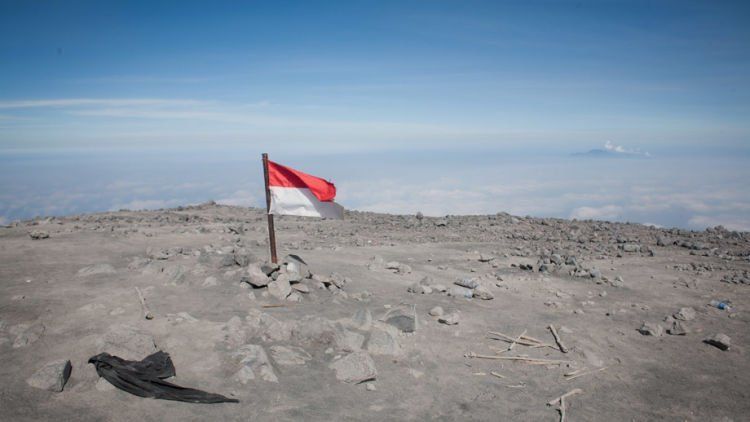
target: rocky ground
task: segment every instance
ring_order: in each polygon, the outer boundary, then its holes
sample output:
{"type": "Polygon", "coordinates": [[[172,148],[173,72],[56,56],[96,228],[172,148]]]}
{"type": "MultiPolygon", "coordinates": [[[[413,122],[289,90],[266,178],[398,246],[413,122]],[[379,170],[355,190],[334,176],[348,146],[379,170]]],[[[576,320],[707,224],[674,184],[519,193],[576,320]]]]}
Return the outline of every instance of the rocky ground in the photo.
{"type": "Polygon", "coordinates": [[[262,210],[210,205],[144,212],[125,211],[20,222],[0,229],[0,405],[4,420],[559,420],[562,407],[568,420],[746,420],[750,410],[750,363],[746,351],[750,336],[750,235],[718,228],[697,232],[625,224],[493,215],[434,218],[349,212],[344,222],[286,217],[276,218],[281,266],[267,264],[266,218],[262,210]],[[241,403],[195,404],[140,398],[116,389],[99,376],[87,360],[101,351],[137,361],[160,349],[172,355],[177,374],[171,382],[237,398],[241,403]],[[573,391],[562,403],[553,399],[573,391]]]}

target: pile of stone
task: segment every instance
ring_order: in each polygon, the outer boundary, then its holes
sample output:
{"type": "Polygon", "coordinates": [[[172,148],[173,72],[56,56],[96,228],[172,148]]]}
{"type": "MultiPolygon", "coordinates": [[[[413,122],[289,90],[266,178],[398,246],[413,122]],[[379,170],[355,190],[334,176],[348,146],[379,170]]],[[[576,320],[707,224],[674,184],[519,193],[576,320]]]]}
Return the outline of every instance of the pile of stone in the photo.
{"type": "Polygon", "coordinates": [[[418,327],[416,312],[414,305],[404,305],[389,309],[380,319],[374,320],[370,311],[366,308],[359,309],[351,318],[333,321],[317,316],[307,316],[292,322],[283,321],[258,310],[251,310],[245,319],[235,316],[224,325],[225,336],[224,343],[232,351],[230,355],[235,369],[233,379],[243,385],[255,380],[278,383],[280,379],[276,368],[295,365],[306,365],[311,361],[322,357],[328,361],[327,365],[341,382],[356,384],[375,380],[377,373],[373,356],[398,356],[403,352],[398,338],[401,333],[414,333],[418,327]]]}
{"type": "Polygon", "coordinates": [[[309,294],[312,288],[325,289],[335,292],[343,288],[351,280],[337,273],[328,276],[311,273],[307,263],[300,257],[296,255],[286,255],[280,264],[264,263],[250,263],[242,272],[240,278],[240,285],[257,289],[265,289],[269,295],[279,300],[296,301],[302,301],[302,294],[309,294]]]}
{"type": "Polygon", "coordinates": [[[746,270],[741,272],[737,272],[730,274],[725,274],[721,281],[732,284],[739,284],[750,285],[750,273],[746,270]]]}

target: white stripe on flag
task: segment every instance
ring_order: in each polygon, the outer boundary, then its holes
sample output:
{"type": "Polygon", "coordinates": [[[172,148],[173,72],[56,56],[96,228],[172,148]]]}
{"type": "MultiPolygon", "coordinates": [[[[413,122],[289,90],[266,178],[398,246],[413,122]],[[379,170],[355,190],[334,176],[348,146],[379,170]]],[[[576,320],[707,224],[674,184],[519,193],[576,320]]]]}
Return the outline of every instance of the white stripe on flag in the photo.
{"type": "Polygon", "coordinates": [[[289,215],[313,217],[321,217],[333,219],[343,219],[343,207],[334,202],[320,202],[308,188],[302,188],[269,186],[271,197],[270,213],[277,215],[289,215]]]}

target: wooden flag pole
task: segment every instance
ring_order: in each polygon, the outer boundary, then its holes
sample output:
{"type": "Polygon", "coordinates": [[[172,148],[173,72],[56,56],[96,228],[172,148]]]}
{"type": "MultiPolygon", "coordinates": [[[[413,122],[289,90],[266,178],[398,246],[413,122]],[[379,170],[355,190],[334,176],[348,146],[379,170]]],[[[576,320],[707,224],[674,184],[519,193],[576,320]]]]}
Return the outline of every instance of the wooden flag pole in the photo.
{"type": "Polygon", "coordinates": [[[276,245],[273,215],[270,212],[270,205],[271,201],[269,185],[268,157],[268,153],[263,153],[262,158],[264,173],[265,188],[267,211],[268,228],[269,236],[269,241],[271,257],[271,262],[275,264],[277,263],[277,258],[276,245]]]}

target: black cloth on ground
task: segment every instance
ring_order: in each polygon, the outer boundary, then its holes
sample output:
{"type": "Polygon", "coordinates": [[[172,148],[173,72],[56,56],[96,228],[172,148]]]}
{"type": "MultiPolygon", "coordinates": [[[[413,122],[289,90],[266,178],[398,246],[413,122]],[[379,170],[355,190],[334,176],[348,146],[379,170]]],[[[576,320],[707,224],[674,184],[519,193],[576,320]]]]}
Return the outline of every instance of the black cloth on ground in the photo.
{"type": "Polygon", "coordinates": [[[98,374],[117,388],[135,395],[142,397],[197,403],[209,403],[238,402],[238,400],[225,397],[221,395],[183,387],[162,380],[175,375],[175,369],[169,354],[162,351],[158,351],[140,361],[129,361],[106,353],[102,353],[90,358],[88,363],[94,364],[98,374]]]}

